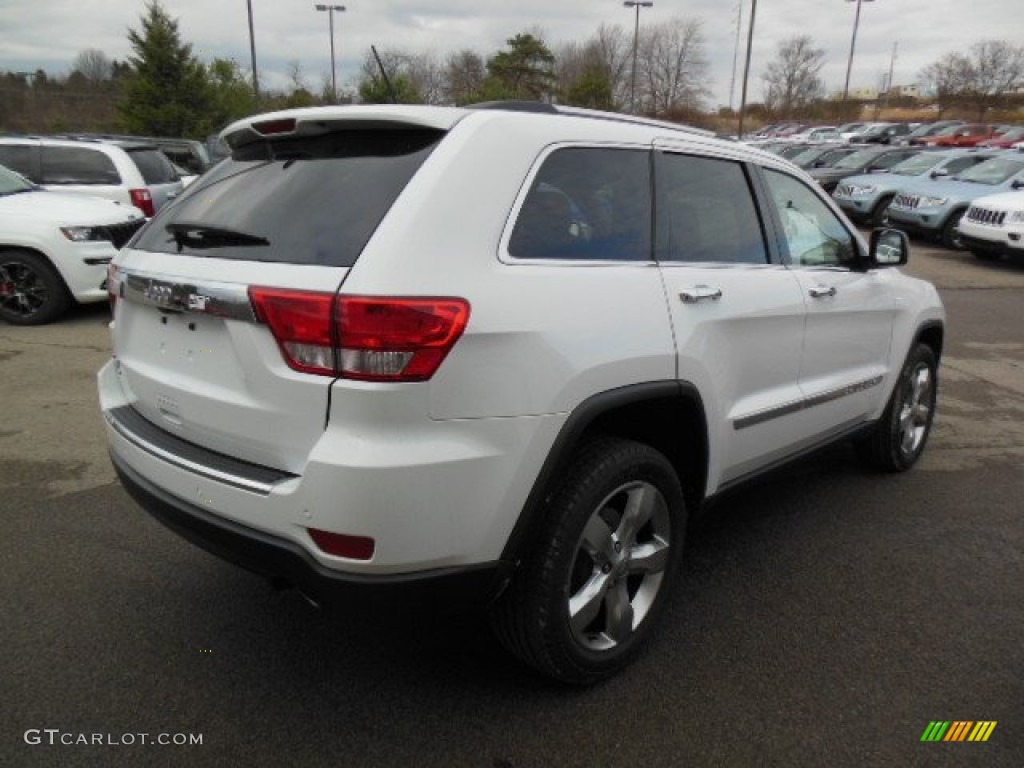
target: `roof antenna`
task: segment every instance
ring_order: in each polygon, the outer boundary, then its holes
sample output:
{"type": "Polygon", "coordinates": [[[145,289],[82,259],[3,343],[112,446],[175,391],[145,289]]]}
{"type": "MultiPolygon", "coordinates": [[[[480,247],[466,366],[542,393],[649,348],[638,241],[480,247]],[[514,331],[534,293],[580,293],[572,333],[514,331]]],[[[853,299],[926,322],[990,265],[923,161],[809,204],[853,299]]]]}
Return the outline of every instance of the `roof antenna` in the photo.
{"type": "Polygon", "coordinates": [[[379,55],[374,45],[371,45],[371,50],[378,66],[389,93],[392,104],[399,104],[397,94],[390,80],[379,55]]]}

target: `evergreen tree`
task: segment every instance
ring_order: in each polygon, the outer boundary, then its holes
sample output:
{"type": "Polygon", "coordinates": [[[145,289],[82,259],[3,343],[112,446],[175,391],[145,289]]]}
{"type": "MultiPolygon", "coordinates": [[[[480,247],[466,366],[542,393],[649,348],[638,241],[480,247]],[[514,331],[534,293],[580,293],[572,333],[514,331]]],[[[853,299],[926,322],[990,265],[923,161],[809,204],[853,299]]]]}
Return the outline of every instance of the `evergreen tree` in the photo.
{"type": "Polygon", "coordinates": [[[141,18],[141,31],[129,30],[128,36],[134,53],[128,59],[133,71],[127,79],[122,100],[118,106],[125,129],[132,133],[171,137],[202,137],[218,126],[211,125],[211,88],[205,67],[192,53],[191,45],[181,42],[177,20],[171,18],[157,0],[152,0],[146,4],[146,12],[141,18]]]}
{"type": "Polygon", "coordinates": [[[486,63],[490,74],[500,82],[513,98],[539,101],[550,97],[555,84],[554,65],[555,57],[544,41],[528,33],[521,33],[507,41],[508,50],[499,52],[486,63]]]}

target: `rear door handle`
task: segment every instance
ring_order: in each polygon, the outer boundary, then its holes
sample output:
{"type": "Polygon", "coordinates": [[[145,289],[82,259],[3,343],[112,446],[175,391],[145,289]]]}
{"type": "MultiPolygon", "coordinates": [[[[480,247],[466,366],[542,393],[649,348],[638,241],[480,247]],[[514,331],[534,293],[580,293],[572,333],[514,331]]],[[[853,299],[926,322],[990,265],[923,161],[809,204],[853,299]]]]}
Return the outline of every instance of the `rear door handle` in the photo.
{"type": "Polygon", "coordinates": [[[681,290],[679,296],[684,303],[697,303],[703,301],[719,301],[723,295],[722,289],[706,285],[701,284],[681,290]]]}
{"type": "Polygon", "coordinates": [[[810,288],[809,291],[809,295],[813,298],[826,298],[835,296],[837,294],[837,290],[835,286],[827,286],[819,284],[810,288]]]}

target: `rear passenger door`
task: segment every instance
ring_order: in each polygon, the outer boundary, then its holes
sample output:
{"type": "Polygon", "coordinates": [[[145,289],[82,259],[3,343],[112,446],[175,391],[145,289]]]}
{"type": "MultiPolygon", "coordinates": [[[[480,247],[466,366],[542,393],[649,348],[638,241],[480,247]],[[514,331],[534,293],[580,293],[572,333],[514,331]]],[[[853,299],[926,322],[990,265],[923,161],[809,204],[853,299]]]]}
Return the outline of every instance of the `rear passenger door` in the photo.
{"type": "Polygon", "coordinates": [[[799,421],[799,373],[803,340],[805,307],[800,285],[791,271],[771,256],[764,222],[755,204],[751,176],[745,164],[732,159],[693,155],[661,145],[655,153],[656,251],[675,332],[678,378],[695,384],[702,392],[710,431],[709,492],[760,468],[797,449],[805,437],[799,421]]]}

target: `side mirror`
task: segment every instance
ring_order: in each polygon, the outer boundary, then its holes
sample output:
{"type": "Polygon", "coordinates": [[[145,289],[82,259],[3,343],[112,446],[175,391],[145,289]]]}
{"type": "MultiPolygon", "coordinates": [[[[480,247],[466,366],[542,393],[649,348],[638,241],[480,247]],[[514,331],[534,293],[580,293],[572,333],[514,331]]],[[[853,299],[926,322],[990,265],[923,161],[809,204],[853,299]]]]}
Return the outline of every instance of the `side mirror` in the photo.
{"type": "Polygon", "coordinates": [[[908,236],[900,230],[885,228],[880,228],[873,231],[871,235],[869,258],[871,267],[891,267],[904,265],[908,262],[910,247],[908,236]]]}
{"type": "Polygon", "coordinates": [[[930,174],[930,178],[935,179],[945,177],[949,175],[948,169],[944,168],[933,170],[930,174]]]}
{"type": "Polygon", "coordinates": [[[1024,188],[1024,179],[1017,179],[1012,182],[1011,187],[1014,190],[1019,190],[1024,188]]]}

